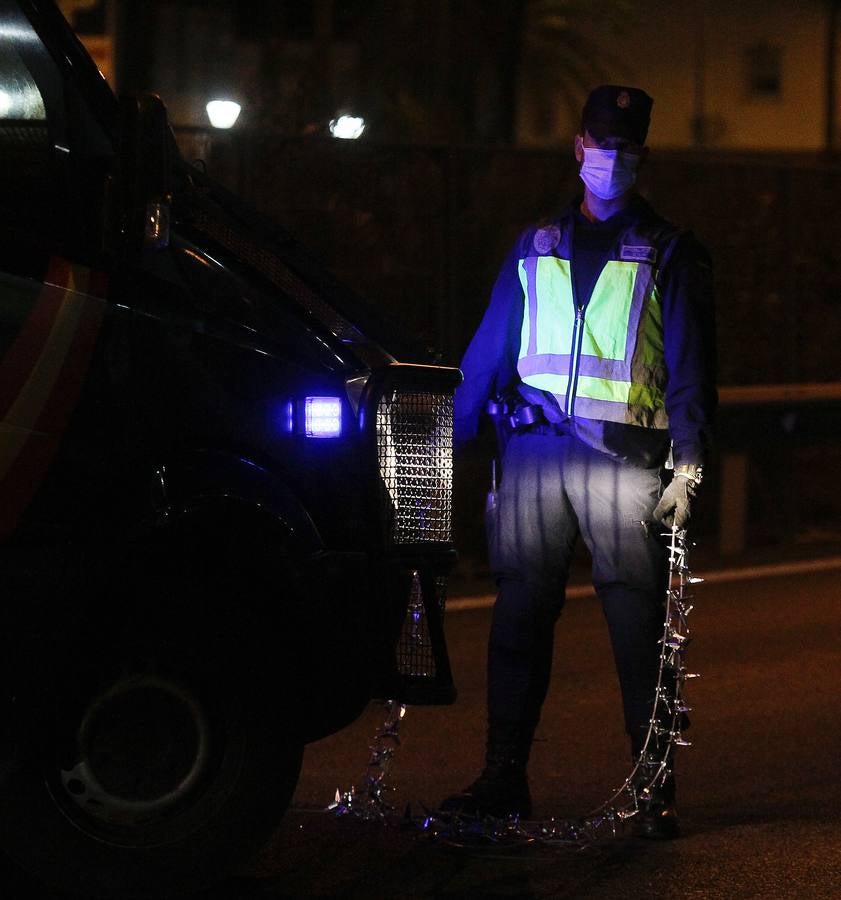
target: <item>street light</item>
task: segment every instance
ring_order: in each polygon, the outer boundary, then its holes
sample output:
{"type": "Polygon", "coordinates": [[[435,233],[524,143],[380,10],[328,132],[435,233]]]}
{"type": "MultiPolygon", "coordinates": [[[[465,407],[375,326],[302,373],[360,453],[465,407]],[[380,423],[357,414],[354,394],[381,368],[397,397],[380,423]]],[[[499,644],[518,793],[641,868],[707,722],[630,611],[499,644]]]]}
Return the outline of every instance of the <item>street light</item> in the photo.
{"type": "Polygon", "coordinates": [[[241,106],[234,101],[228,100],[212,100],[206,104],[206,110],[212,126],[219,129],[229,129],[233,127],[241,111],[241,106]]]}
{"type": "Polygon", "coordinates": [[[366,124],[364,118],[344,114],[338,117],[330,122],[329,129],[332,136],[339,139],[357,139],[362,135],[366,124]]]}

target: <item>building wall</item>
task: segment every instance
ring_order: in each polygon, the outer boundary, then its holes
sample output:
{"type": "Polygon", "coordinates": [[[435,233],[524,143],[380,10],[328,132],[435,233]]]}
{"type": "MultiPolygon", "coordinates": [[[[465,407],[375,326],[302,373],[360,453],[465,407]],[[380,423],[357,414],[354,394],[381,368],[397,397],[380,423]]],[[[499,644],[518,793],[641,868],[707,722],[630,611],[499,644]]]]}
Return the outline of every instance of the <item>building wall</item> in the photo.
{"type": "Polygon", "coordinates": [[[75,29],[82,42],[103,76],[113,88],[115,84],[113,27],[111,21],[113,2],[106,0],[58,0],[58,6],[65,18],[75,29]]]}
{"type": "MultiPolygon", "coordinates": [[[[826,60],[831,0],[655,0],[645,3],[567,4],[575,9],[549,43],[534,44],[534,25],[546,5],[530,0],[520,59],[516,139],[524,146],[567,146],[577,129],[579,113],[588,89],[601,82],[633,83],[645,88],[656,99],[650,139],[652,147],[683,149],[700,144],[719,149],[814,152],[825,148],[826,60]],[[780,95],[752,96],[748,86],[747,50],[762,45],[780,54],[780,95]]],[[[317,37],[314,20],[302,34],[291,34],[276,14],[266,17],[266,27],[245,35],[236,26],[233,5],[220,0],[165,0],[155,5],[153,33],[148,35],[152,88],[161,92],[177,125],[204,125],[206,101],[216,94],[235,94],[244,107],[241,123],[277,128],[289,136],[319,130],[343,106],[357,98],[366,110],[376,113],[375,93],[382,88],[406,108],[406,96],[417,106],[398,110],[422,123],[427,119],[441,127],[407,129],[409,137],[441,141],[448,126],[452,141],[459,141],[457,124],[470,117],[468,95],[481,108],[489,81],[487,67],[511,62],[493,50],[488,58],[476,55],[476,47],[491,47],[492,25],[479,19],[468,41],[450,22],[457,0],[431,7],[403,2],[403,16],[361,18],[352,34],[317,37]],[[406,41],[428,44],[434,72],[454,72],[453,51],[484,62],[473,67],[471,90],[458,90],[451,76],[448,91],[432,85],[418,91],[406,41]],[[391,54],[373,79],[362,63],[374,45],[391,54]],[[456,44],[450,47],[433,36],[444,30],[456,44]]],[[[93,8],[114,8],[114,0],[60,0],[69,19],[83,21],[93,8]]],[[[91,38],[100,65],[110,78],[110,36],[91,38]]],[[[338,0],[322,0],[318,5],[338,15],[338,0]]],[[[841,78],[836,94],[841,102],[841,78]]]]}
{"type": "MultiPolygon", "coordinates": [[[[616,82],[640,85],[656,99],[649,143],[656,148],[687,148],[696,143],[692,120],[703,113],[705,145],[723,149],[810,151],[823,149],[825,141],[826,55],[830,0],[741,0],[737,3],[726,0],[649,0],[645,7],[608,26],[596,17],[580,19],[574,26],[599,49],[593,56],[590,76],[593,83],[616,82]],[[781,50],[781,88],[779,96],[751,96],[747,84],[747,48],[761,44],[781,50]]],[[[549,129],[535,128],[529,111],[537,101],[527,91],[522,98],[521,136],[525,144],[548,144],[567,141],[578,127],[559,91],[556,95],[557,116],[549,129]]],[[[582,103],[587,89],[577,88],[582,103]]]]}

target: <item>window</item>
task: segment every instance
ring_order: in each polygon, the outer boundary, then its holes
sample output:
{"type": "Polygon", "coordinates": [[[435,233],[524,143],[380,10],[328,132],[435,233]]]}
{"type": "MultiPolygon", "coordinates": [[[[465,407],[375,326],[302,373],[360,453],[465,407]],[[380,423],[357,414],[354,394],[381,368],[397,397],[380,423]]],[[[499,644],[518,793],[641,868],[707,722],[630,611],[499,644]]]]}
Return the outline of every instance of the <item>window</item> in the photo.
{"type": "Polygon", "coordinates": [[[0,206],[5,223],[14,223],[17,229],[35,233],[53,220],[52,206],[57,190],[56,143],[64,144],[62,95],[58,74],[41,51],[36,36],[22,17],[10,16],[0,20],[0,150],[4,162],[0,172],[0,206]]]}
{"type": "Polygon", "coordinates": [[[91,114],[86,98],[80,93],[76,69],[61,69],[16,2],[0,1],[0,159],[0,245],[7,271],[16,271],[15,263],[30,247],[79,259],[101,246],[105,175],[113,153],[110,142],[91,114]]]}
{"type": "Polygon", "coordinates": [[[749,99],[780,99],[782,95],[782,50],[780,46],[767,43],[759,43],[746,48],[745,57],[746,81],[747,95],[749,99]]]}
{"type": "Polygon", "coordinates": [[[4,119],[4,127],[11,121],[46,122],[46,115],[43,99],[34,81],[11,44],[4,44],[0,50],[0,119],[4,119]]]}

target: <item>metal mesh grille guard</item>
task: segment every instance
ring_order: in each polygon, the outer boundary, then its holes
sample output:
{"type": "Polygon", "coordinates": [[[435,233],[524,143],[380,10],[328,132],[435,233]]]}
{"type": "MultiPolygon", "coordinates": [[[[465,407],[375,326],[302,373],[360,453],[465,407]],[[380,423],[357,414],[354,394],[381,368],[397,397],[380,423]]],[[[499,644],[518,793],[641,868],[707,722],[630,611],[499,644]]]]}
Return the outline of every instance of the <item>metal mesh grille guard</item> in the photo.
{"type": "Polygon", "coordinates": [[[453,442],[454,390],[461,378],[458,370],[441,367],[396,364],[375,374],[371,382],[370,409],[375,426],[376,455],[381,487],[382,534],[387,557],[395,558],[405,575],[407,610],[396,649],[397,670],[402,679],[402,701],[412,703],[452,703],[455,693],[443,626],[446,601],[447,571],[455,558],[452,543],[453,442]]]}
{"type": "Polygon", "coordinates": [[[452,538],[452,491],[453,469],[452,441],[453,401],[452,393],[396,388],[385,391],[378,404],[376,423],[379,471],[386,491],[387,537],[391,546],[436,542],[450,542],[452,538]]]}

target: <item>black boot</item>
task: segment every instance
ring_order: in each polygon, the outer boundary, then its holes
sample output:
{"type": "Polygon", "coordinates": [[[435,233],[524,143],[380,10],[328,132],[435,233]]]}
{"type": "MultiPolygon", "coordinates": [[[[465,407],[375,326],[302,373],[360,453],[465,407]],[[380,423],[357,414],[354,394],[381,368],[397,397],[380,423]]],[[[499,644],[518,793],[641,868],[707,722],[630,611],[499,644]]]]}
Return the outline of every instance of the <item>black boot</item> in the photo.
{"type": "Polygon", "coordinates": [[[633,833],[637,836],[654,840],[673,840],[680,836],[679,821],[676,806],[676,786],[674,774],[674,761],[670,754],[666,764],[669,771],[665,778],[656,778],[657,784],[651,784],[659,769],[659,763],[641,766],[635,779],[640,812],[632,819],[633,833]]]}
{"type": "Polygon", "coordinates": [[[516,725],[490,725],[488,732],[486,765],[479,777],[460,793],[447,797],[441,804],[441,811],[456,815],[479,817],[489,816],[497,818],[516,816],[527,819],[531,814],[532,806],[526,770],[533,731],[516,725]]]}

